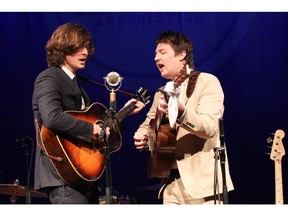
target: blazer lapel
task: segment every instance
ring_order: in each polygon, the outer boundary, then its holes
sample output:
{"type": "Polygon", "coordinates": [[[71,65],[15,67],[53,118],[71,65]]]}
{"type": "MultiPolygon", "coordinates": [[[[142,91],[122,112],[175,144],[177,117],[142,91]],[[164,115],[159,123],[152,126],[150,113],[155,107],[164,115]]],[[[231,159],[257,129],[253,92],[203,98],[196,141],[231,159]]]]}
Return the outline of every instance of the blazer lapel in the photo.
{"type": "MultiPolygon", "coordinates": [[[[81,91],[77,82],[77,80],[73,81],[61,68],[57,68],[58,72],[59,72],[60,76],[62,76],[65,81],[66,79],[67,84],[69,85],[75,96],[76,104],[76,110],[81,110],[82,102],[82,98],[81,91]]],[[[75,78],[76,80],[76,77],[75,78]]]]}

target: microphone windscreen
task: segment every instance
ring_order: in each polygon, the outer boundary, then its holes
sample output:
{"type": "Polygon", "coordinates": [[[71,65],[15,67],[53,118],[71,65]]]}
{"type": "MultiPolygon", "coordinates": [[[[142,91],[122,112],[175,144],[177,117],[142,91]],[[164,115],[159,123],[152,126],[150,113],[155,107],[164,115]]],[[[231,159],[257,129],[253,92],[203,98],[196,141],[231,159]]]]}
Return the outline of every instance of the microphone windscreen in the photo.
{"type": "Polygon", "coordinates": [[[109,74],[108,75],[108,81],[113,84],[116,84],[118,81],[119,74],[115,73],[117,72],[113,72],[109,74]]]}

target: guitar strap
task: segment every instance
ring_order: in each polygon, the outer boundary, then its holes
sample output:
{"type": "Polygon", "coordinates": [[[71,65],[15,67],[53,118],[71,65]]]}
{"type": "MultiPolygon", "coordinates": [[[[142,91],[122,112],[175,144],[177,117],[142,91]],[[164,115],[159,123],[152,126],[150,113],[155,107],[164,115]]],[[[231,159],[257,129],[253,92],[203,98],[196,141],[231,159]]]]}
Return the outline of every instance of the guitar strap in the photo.
{"type": "MultiPolygon", "coordinates": [[[[199,71],[191,71],[187,85],[186,94],[187,98],[186,99],[185,105],[187,104],[188,100],[192,95],[194,91],[197,81],[198,78],[201,72],[199,71]]],[[[178,134],[179,128],[178,126],[176,134],[177,132],[178,134]]]]}
{"type": "MultiPolygon", "coordinates": [[[[191,71],[187,85],[186,95],[187,97],[185,104],[186,105],[188,100],[192,95],[194,91],[197,82],[198,76],[199,76],[201,72],[199,71],[191,71]]],[[[159,91],[164,94],[167,102],[168,100],[168,96],[164,90],[164,87],[162,86],[156,91],[159,91]]],[[[163,121],[163,115],[161,115],[160,120],[158,123],[157,130],[157,132],[161,121],[163,121]]]]}
{"type": "Polygon", "coordinates": [[[59,162],[61,162],[63,159],[60,157],[53,156],[47,153],[40,143],[42,143],[40,133],[40,128],[38,119],[35,117],[34,121],[36,133],[36,140],[37,146],[40,150],[43,153],[47,155],[50,159],[55,160],[59,162]]]}
{"type": "Polygon", "coordinates": [[[189,76],[188,84],[186,94],[187,98],[190,98],[193,93],[193,92],[195,88],[198,77],[201,72],[197,71],[191,71],[190,75],[189,76]]]}

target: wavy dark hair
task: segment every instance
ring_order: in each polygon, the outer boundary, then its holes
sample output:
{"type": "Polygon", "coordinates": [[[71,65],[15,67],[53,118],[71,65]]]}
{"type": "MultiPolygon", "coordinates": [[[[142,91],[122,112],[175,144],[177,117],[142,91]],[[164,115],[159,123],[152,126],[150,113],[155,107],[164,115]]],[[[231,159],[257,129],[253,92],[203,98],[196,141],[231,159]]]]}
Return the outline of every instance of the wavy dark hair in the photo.
{"type": "Polygon", "coordinates": [[[169,31],[165,31],[163,32],[162,32],[156,41],[156,46],[160,43],[166,43],[170,45],[175,52],[176,55],[180,54],[182,51],[186,51],[186,55],[185,59],[187,64],[188,64],[191,69],[195,70],[194,60],[193,55],[193,49],[191,40],[184,34],[179,32],[169,31]]]}
{"type": "Polygon", "coordinates": [[[46,59],[48,66],[61,66],[63,63],[66,55],[71,55],[75,54],[79,50],[83,49],[88,41],[88,57],[94,53],[94,46],[92,42],[91,36],[87,29],[84,28],[81,24],[73,23],[66,23],[57,28],[48,41],[46,45],[46,59]]]}

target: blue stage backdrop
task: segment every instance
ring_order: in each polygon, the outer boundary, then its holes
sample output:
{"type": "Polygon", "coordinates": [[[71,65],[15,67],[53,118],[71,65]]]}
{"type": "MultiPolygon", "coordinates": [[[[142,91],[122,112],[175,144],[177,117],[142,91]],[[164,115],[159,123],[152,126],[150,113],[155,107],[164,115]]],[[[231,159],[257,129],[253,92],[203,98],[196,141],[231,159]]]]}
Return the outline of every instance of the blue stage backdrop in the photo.
{"type": "MultiPolygon", "coordinates": [[[[110,71],[117,71],[123,78],[121,90],[134,94],[139,87],[146,87],[152,96],[157,88],[166,83],[160,76],[154,61],[155,40],[162,31],[167,30],[181,31],[192,39],[196,66],[198,70],[212,73],[220,79],[225,95],[225,112],[224,116],[226,148],[229,156],[230,170],[236,189],[229,194],[229,202],[233,204],[275,204],[275,183],[274,162],[269,156],[271,144],[266,143],[267,136],[280,128],[288,133],[287,103],[288,91],[287,79],[288,75],[288,31],[287,27],[288,13],[264,12],[113,12],[1,12],[0,17],[1,76],[0,83],[2,97],[0,117],[1,121],[0,184],[12,184],[17,178],[22,186],[33,185],[33,163],[30,182],[27,181],[26,152],[21,143],[14,142],[16,139],[29,136],[35,141],[35,136],[31,102],[34,80],[41,71],[46,68],[45,45],[52,32],[60,25],[67,22],[79,22],[90,30],[96,49],[95,53],[88,63],[86,68],[79,73],[97,82],[105,84],[103,79],[110,71]]],[[[146,155],[136,150],[133,143],[133,135],[140,123],[144,120],[148,107],[139,114],[127,117],[123,122],[122,145],[120,149],[110,155],[113,190],[120,195],[133,197],[136,193],[140,198],[142,193],[147,193],[139,203],[155,203],[158,180],[147,178],[146,155]]],[[[92,98],[92,102],[100,102],[109,107],[109,91],[100,85],[88,82],[80,82],[92,98]]],[[[288,203],[288,173],[287,162],[288,158],[284,155],[282,161],[284,203],[288,203]]],[[[129,98],[127,95],[117,92],[117,108],[121,108],[129,98]]],[[[10,195],[0,194],[0,203],[9,203],[10,195]]],[[[48,200],[32,197],[32,203],[44,203],[48,200]]],[[[105,187],[105,174],[101,177],[103,190],[105,187]]],[[[288,145],[287,138],[283,138],[284,149],[288,145]]],[[[20,197],[19,203],[24,202],[20,197]]]]}

